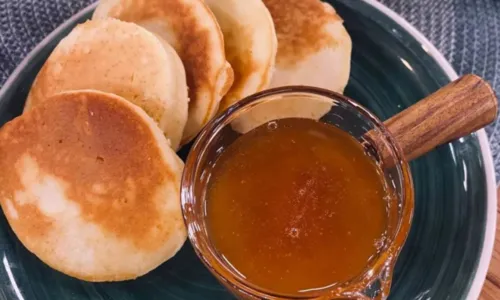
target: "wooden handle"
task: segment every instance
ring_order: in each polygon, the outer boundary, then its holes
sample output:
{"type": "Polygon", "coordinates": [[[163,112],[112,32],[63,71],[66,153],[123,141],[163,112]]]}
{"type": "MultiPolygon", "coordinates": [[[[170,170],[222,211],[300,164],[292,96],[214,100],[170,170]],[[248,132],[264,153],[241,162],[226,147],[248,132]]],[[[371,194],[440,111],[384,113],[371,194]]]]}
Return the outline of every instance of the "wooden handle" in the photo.
{"type": "Polygon", "coordinates": [[[487,82],[478,76],[469,74],[465,75],[444,87],[386,121],[384,123],[402,149],[407,160],[412,160],[428,152],[437,146],[471,133],[494,121],[497,115],[498,103],[494,92],[487,82]]]}

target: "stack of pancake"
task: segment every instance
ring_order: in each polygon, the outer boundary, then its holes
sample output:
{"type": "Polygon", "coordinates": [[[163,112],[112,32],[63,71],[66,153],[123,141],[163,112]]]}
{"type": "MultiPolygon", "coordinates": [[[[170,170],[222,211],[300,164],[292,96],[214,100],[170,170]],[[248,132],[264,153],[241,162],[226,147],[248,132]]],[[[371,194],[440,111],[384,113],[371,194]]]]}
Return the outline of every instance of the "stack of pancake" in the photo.
{"type": "MultiPolygon", "coordinates": [[[[351,41],[333,7],[318,0],[101,0],[91,20],[79,25],[58,44],[36,77],[27,99],[24,114],[0,128],[0,203],[11,227],[24,246],[52,268],[86,281],[114,281],[132,279],[151,271],[176,253],[187,238],[180,207],[180,179],[184,164],[174,152],[193,139],[213,116],[245,97],[267,88],[288,85],[309,85],[342,92],[349,77],[351,41]]],[[[243,132],[288,110],[296,112],[309,109],[298,99],[286,105],[276,105],[264,111],[255,111],[254,116],[234,128],[243,132]]],[[[325,112],[323,107],[315,110],[319,117],[325,112]]]]}

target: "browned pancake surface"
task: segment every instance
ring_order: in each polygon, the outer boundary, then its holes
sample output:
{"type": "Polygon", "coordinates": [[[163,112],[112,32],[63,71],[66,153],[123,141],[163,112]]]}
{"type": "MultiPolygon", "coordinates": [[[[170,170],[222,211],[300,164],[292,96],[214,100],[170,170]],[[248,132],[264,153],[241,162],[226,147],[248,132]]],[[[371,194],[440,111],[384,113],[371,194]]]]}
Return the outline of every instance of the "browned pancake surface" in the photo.
{"type": "MultiPolygon", "coordinates": [[[[183,62],[186,72],[187,84],[189,88],[188,94],[191,101],[197,101],[199,99],[198,90],[210,87],[214,89],[215,79],[212,75],[211,65],[212,53],[214,47],[211,44],[210,33],[207,28],[200,27],[200,20],[196,19],[197,14],[192,11],[193,7],[181,1],[150,0],[148,1],[131,1],[127,2],[123,1],[121,5],[113,6],[108,15],[114,17],[119,17],[120,20],[131,22],[140,23],[145,20],[163,19],[168,21],[170,31],[175,32],[176,43],[173,45],[183,62]]],[[[212,116],[208,113],[213,109],[210,106],[206,115],[203,121],[205,122],[212,116]]],[[[228,80],[228,86],[224,88],[223,95],[228,90],[233,80],[228,80]]],[[[214,99],[210,99],[210,105],[215,105],[218,100],[214,99]]],[[[223,44],[219,47],[223,49],[223,44]]],[[[222,42],[223,38],[218,39],[222,42]]]]}
{"type": "Polygon", "coordinates": [[[321,0],[263,0],[273,19],[278,40],[278,53],[276,57],[278,64],[285,65],[291,65],[329,45],[336,44],[334,39],[324,28],[326,24],[341,20],[332,7],[325,5],[321,0]]]}
{"type": "MultiPolygon", "coordinates": [[[[157,187],[166,181],[174,181],[173,171],[162,162],[163,158],[150,129],[141,118],[131,112],[131,108],[115,98],[96,93],[77,95],[58,95],[56,101],[47,101],[21,117],[5,125],[0,131],[0,194],[3,207],[6,199],[14,199],[16,191],[22,190],[23,186],[18,175],[23,165],[23,158],[28,157],[37,164],[41,174],[50,174],[66,183],[66,197],[77,204],[83,219],[98,226],[122,240],[126,240],[142,251],[154,250],[163,243],[168,235],[155,233],[176,229],[160,228],[158,209],[153,197],[157,187]]],[[[23,217],[18,219],[8,216],[15,232],[22,239],[28,240],[32,243],[42,242],[53,221],[47,217],[33,204],[22,205],[19,201],[11,201],[18,215],[23,217]]]]}

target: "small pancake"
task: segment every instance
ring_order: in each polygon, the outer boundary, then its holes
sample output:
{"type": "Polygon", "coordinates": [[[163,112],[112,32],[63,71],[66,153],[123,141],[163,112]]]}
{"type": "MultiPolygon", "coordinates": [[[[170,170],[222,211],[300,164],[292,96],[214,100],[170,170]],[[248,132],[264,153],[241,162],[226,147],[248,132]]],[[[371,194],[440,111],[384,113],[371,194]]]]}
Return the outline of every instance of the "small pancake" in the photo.
{"type": "Polygon", "coordinates": [[[227,94],[223,98],[218,111],[221,111],[245,97],[265,89],[269,86],[274,67],[277,48],[277,39],[272,18],[269,12],[261,0],[204,0],[216,17],[224,36],[226,57],[234,71],[234,82],[227,94]]]}
{"type": "Polygon", "coordinates": [[[278,39],[278,52],[276,58],[276,69],[269,87],[277,87],[291,85],[308,85],[327,89],[341,93],[347,84],[350,70],[350,60],[352,44],[350,37],[343,25],[343,21],[332,6],[319,0],[262,0],[269,10],[273,19],[278,39]]]}
{"type": "Polygon", "coordinates": [[[124,99],[115,95],[91,90],[80,90],[56,95],[0,128],[0,203],[10,225],[17,236],[26,248],[51,267],[73,277],[88,281],[114,281],[132,279],[147,273],[171,257],[180,249],[186,238],[186,231],[182,218],[180,203],[180,181],[183,163],[169,146],[161,131],[155,123],[143,110],[124,99]]]}
{"type": "Polygon", "coordinates": [[[181,61],[174,49],[166,42],[159,39],[153,34],[137,25],[112,19],[91,21],[79,25],[65,38],[59,43],[45,63],[32,86],[27,102],[25,110],[42,102],[51,96],[63,91],[83,89],[94,89],[112,93],[121,96],[144,109],[158,124],[169,140],[173,149],[178,148],[187,119],[188,102],[185,72],[181,61]]]}
{"type": "MultiPolygon", "coordinates": [[[[349,79],[352,42],[349,35],[343,25],[343,21],[330,5],[319,0],[263,0],[273,19],[278,40],[278,48],[274,73],[269,88],[296,85],[302,85],[318,87],[342,93],[349,79]]],[[[244,117],[233,123],[233,128],[239,132],[244,133],[269,121],[283,117],[298,117],[318,119],[325,115],[332,107],[326,102],[317,102],[305,101],[300,97],[291,97],[286,101],[273,101],[256,107],[244,117]]]]}
{"type": "Polygon", "coordinates": [[[140,25],[161,37],[171,44],[177,52],[185,66],[190,99],[188,120],[183,135],[182,144],[186,143],[196,136],[201,129],[217,112],[221,98],[225,95],[233,82],[233,70],[226,60],[224,50],[224,42],[221,30],[214,16],[206,4],[201,0],[101,0],[94,13],[93,19],[102,19],[111,17],[130,22],[140,25]]]}

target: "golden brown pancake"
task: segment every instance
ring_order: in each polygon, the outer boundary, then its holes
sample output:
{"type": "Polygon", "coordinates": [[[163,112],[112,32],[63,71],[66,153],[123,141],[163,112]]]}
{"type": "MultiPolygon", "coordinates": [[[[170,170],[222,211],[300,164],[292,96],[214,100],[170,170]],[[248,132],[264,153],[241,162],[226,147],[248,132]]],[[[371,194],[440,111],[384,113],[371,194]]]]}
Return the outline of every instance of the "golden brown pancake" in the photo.
{"type": "Polygon", "coordinates": [[[183,143],[188,143],[201,129],[216,113],[221,99],[226,93],[232,84],[233,80],[233,70],[225,58],[223,36],[215,17],[205,3],[201,0],[101,0],[94,13],[93,19],[102,19],[111,17],[138,24],[153,32],[164,39],[174,47],[185,66],[190,100],[188,121],[183,136],[183,143]]]}
{"type": "Polygon", "coordinates": [[[278,39],[278,52],[276,58],[276,68],[270,87],[276,87],[290,85],[306,85],[324,88],[338,92],[342,92],[348,81],[350,69],[350,59],[352,44],[350,37],[343,26],[343,21],[330,4],[317,0],[263,0],[273,19],[278,39]]]}
{"type": "MultiPolygon", "coordinates": [[[[263,0],[273,19],[278,40],[278,49],[276,57],[275,69],[269,87],[271,88],[294,85],[305,85],[323,88],[342,93],[349,79],[352,42],[343,25],[343,21],[330,5],[319,0],[263,0]]],[[[297,117],[319,119],[329,111],[332,106],[327,102],[317,102],[305,101],[303,97],[290,97],[285,101],[273,101],[256,107],[231,125],[239,132],[243,133],[274,119],[285,117],[297,117]]]]}
{"type": "Polygon", "coordinates": [[[57,93],[64,91],[82,89],[94,89],[116,94],[143,108],[158,124],[170,141],[173,149],[178,148],[187,119],[188,100],[187,95],[187,87],[184,68],[180,59],[173,48],[150,32],[134,24],[112,19],[91,21],[79,25],[65,38],[59,43],[45,63],[34,82],[27,100],[26,109],[36,105],[57,93]]]}
{"type": "Polygon", "coordinates": [[[227,94],[223,97],[219,110],[221,111],[245,97],[265,89],[269,86],[274,67],[277,48],[277,40],[275,31],[273,21],[269,12],[261,0],[207,0],[205,1],[215,15],[224,35],[225,48],[226,56],[234,71],[234,82],[227,94]]]}
{"type": "Polygon", "coordinates": [[[141,109],[122,98],[111,94],[88,90],[61,93],[42,103],[0,128],[0,203],[11,227],[24,246],[49,266],[66,274],[87,281],[116,281],[136,278],[150,271],[174,255],[185,241],[186,233],[182,218],[180,204],[180,177],[184,164],[169,147],[161,131],[151,118],[141,109]]]}

